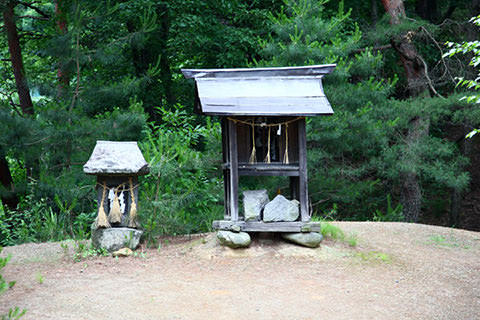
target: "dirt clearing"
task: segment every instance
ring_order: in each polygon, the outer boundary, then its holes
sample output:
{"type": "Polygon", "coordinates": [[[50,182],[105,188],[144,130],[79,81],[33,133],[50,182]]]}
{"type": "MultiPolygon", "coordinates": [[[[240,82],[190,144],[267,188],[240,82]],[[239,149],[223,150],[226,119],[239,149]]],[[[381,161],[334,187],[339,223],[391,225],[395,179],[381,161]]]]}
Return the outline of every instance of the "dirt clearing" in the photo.
{"type": "Polygon", "coordinates": [[[3,272],[6,281],[17,280],[16,286],[0,297],[0,314],[4,314],[14,305],[28,310],[24,319],[322,319],[480,319],[480,233],[425,225],[398,223],[342,222],[337,224],[347,233],[355,234],[359,244],[354,248],[344,243],[324,240],[320,248],[312,249],[266,239],[256,239],[248,249],[236,250],[217,246],[214,234],[174,238],[163,242],[158,249],[138,249],[136,257],[120,258],[98,257],[76,262],[57,243],[29,244],[5,248],[3,255],[10,253],[14,256],[3,272]]]}

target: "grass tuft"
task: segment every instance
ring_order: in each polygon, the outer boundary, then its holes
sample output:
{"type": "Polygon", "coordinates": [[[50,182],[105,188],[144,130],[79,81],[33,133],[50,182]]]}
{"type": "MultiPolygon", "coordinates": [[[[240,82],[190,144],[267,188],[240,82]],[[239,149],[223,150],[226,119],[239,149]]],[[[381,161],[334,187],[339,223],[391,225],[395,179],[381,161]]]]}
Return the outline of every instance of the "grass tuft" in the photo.
{"type": "Polygon", "coordinates": [[[347,235],[345,234],[343,230],[337,226],[333,225],[332,224],[328,222],[322,221],[321,226],[321,232],[323,237],[338,241],[341,241],[346,243],[350,246],[352,247],[356,247],[357,245],[358,240],[357,235],[352,233],[347,235]]]}

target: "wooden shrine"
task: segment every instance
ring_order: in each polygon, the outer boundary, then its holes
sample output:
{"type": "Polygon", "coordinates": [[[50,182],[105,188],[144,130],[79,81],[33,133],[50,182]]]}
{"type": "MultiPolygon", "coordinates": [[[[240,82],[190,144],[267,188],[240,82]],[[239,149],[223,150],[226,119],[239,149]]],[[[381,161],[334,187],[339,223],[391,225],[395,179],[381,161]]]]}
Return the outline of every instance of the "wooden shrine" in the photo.
{"type": "Polygon", "coordinates": [[[310,222],[308,197],[306,133],[305,116],[332,115],[333,111],[324,93],[321,80],[323,76],[332,72],[336,64],[297,67],[226,69],[182,69],[185,78],[194,78],[196,95],[195,111],[200,114],[221,117],[222,127],[222,137],[225,208],[224,220],[212,222],[214,229],[253,232],[299,232],[320,231],[320,223],[310,222]],[[265,222],[261,221],[246,221],[239,212],[238,199],[238,188],[239,176],[288,176],[290,181],[290,198],[298,200],[300,204],[298,221],[265,222]]]}

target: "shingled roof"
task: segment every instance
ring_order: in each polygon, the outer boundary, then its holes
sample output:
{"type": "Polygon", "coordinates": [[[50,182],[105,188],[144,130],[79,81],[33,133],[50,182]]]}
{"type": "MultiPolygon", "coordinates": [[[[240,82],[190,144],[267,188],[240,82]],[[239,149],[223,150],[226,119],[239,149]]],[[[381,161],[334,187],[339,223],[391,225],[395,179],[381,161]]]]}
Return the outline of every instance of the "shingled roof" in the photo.
{"type": "Polygon", "coordinates": [[[196,99],[195,108],[197,112],[207,115],[236,115],[241,116],[256,115],[287,116],[291,115],[298,116],[331,115],[333,111],[324,93],[321,79],[325,75],[332,72],[335,68],[335,64],[321,65],[294,67],[259,68],[223,69],[181,69],[185,77],[195,79],[196,85],[196,99]]]}
{"type": "Polygon", "coordinates": [[[97,141],[96,145],[88,161],[83,167],[84,172],[88,174],[93,174],[116,175],[123,174],[142,175],[149,172],[148,164],[145,160],[138,146],[136,141],[127,142],[107,141],[97,141]]]}

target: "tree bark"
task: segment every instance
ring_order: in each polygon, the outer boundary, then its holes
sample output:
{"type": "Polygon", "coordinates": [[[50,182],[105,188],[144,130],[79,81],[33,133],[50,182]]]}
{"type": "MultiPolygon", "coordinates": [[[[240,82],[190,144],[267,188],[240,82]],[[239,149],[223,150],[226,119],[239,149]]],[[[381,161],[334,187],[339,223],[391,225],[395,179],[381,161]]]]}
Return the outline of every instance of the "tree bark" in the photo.
{"type": "MultiPolygon", "coordinates": [[[[68,92],[70,81],[70,74],[67,68],[67,60],[63,57],[59,57],[57,73],[58,86],[57,87],[57,95],[62,98],[66,97],[68,92]]],[[[68,31],[67,19],[65,7],[65,0],[55,0],[55,9],[56,23],[59,35],[65,35],[68,31]]]]}
{"type": "Polygon", "coordinates": [[[6,5],[3,13],[4,25],[7,35],[9,51],[17,90],[19,97],[20,106],[24,114],[33,114],[33,104],[31,98],[27,81],[25,75],[19,38],[14,18],[14,8],[16,4],[14,1],[9,1],[6,5]]]}
{"type": "MultiPolygon", "coordinates": [[[[403,154],[402,161],[407,162],[410,169],[400,173],[401,183],[401,200],[403,207],[403,213],[407,221],[417,222],[421,214],[422,195],[417,168],[422,160],[420,155],[415,151],[415,146],[420,143],[423,138],[428,135],[429,129],[429,120],[420,115],[411,119],[406,137],[406,145],[403,154]]],[[[399,56],[405,71],[408,85],[407,91],[409,97],[418,97],[424,95],[429,96],[429,91],[425,75],[425,70],[422,58],[419,55],[412,41],[414,33],[410,31],[405,34],[392,38],[391,43],[399,56]]],[[[381,0],[385,10],[390,16],[390,25],[401,24],[401,19],[406,17],[405,12],[404,5],[402,0],[381,0]]]]}
{"type": "Polygon", "coordinates": [[[438,17],[438,11],[437,0],[417,0],[417,2],[415,8],[416,13],[423,19],[428,21],[434,23],[437,21],[438,17]]]}
{"type": "Polygon", "coordinates": [[[378,21],[378,13],[377,0],[371,0],[371,12],[372,24],[372,28],[375,29],[378,21]]]}
{"type": "Polygon", "coordinates": [[[480,14],[480,0],[472,0],[471,7],[471,16],[476,16],[480,14]]]}
{"type": "Polygon", "coordinates": [[[19,201],[17,194],[15,193],[15,189],[13,179],[9,168],[8,163],[2,150],[0,148],[0,181],[5,190],[1,194],[1,200],[4,205],[11,209],[15,209],[18,205],[19,201]]]}
{"type": "Polygon", "coordinates": [[[160,39],[162,49],[161,54],[160,61],[161,75],[161,79],[164,91],[165,99],[168,105],[171,106],[175,103],[175,97],[173,93],[172,86],[172,73],[170,68],[170,64],[169,57],[167,50],[167,43],[169,35],[170,27],[170,23],[169,10],[168,5],[164,4],[160,4],[158,8],[158,14],[161,15],[159,35],[160,35],[159,40],[160,39]]]}

